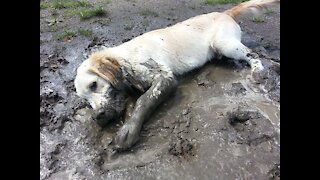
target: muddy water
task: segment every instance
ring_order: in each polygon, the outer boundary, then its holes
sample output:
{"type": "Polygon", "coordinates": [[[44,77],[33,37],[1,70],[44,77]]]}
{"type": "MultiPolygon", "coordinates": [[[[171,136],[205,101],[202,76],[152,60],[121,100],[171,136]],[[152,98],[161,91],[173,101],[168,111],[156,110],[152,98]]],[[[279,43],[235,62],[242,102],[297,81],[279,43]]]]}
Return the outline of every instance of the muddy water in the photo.
{"type": "MultiPolygon", "coordinates": [[[[82,177],[89,179],[185,179],[266,179],[279,161],[279,137],[280,115],[279,103],[272,101],[267,95],[259,91],[259,86],[250,82],[250,69],[244,65],[241,68],[229,61],[227,63],[215,62],[207,64],[204,68],[180,78],[180,84],[176,92],[157,109],[143,128],[140,141],[129,152],[116,153],[111,150],[108,145],[118,129],[122,124],[121,120],[112,123],[105,129],[101,129],[91,120],[92,110],[87,106],[76,110],[71,121],[66,121],[62,130],[53,131],[50,136],[44,129],[41,133],[41,142],[46,144],[53,150],[43,150],[51,152],[51,158],[57,158],[52,162],[54,167],[65,167],[56,169],[50,179],[78,179],[82,177]],[[259,113],[258,117],[253,117],[239,126],[232,126],[229,122],[227,114],[235,112],[239,108],[249,112],[259,113]]],[[[55,85],[60,85],[62,81],[51,79],[55,85]]],[[[62,90],[61,96],[65,96],[62,90]]],[[[59,109],[57,104],[55,109],[59,109]]]]}
{"type": "MultiPolygon", "coordinates": [[[[271,102],[268,98],[245,87],[248,83],[245,78],[249,73],[249,69],[237,70],[209,65],[198,74],[191,75],[181,83],[176,93],[153,115],[151,120],[144,127],[142,140],[131,152],[119,155],[114,159],[106,159],[101,168],[111,170],[116,167],[117,171],[111,171],[105,176],[117,179],[128,177],[125,172],[143,179],[237,179],[266,179],[267,175],[279,160],[278,131],[279,119],[276,115],[279,111],[278,105],[271,102]],[[259,125],[248,124],[239,132],[230,125],[225,117],[226,113],[238,107],[259,113],[260,117],[248,121],[264,121],[259,125]],[[180,154],[170,154],[170,144],[179,142],[184,140],[193,147],[189,151],[180,150],[180,154]],[[232,90],[234,82],[243,85],[243,89],[232,90]],[[246,93],[242,98],[237,97],[240,93],[246,93]],[[255,142],[248,145],[248,139],[255,142]],[[190,76],[196,77],[190,80],[190,76]],[[251,131],[245,128],[252,128],[251,131]],[[242,137],[242,141],[237,140],[242,137]]],[[[182,149],[187,146],[181,145],[182,149]]]]}
{"type": "Polygon", "coordinates": [[[61,167],[65,166],[65,169],[57,169],[50,179],[77,179],[83,177],[90,179],[202,179],[268,179],[271,170],[279,163],[279,126],[280,122],[279,115],[280,111],[279,104],[269,99],[267,95],[257,91],[258,86],[249,81],[250,68],[244,66],[240,68],[231,62],[223,63],[212,63],[208,64],[202,69],[191,73],[185,77],[180,77],[180,84],[176,92],[158,108],[143,128],[140,141],[129,152],[116,153],[111,150],[108,145],[118,129],[122,124],[121,120],[112,123],[105,129],[100,129],[91,119],[92,110],[86,106],[75,111],[72,121],[67,121],[62,130],[48,137],[46,131],[41,132],[41,138],[42,142],[54,147],[51,151],[52,157],[59,157],[58,161],[53,161],[61,167]],[[243,124],[234,126],[229,123],[228,113],[235,113],[239,109],[257,114],[253,116],[243,124]],[[59,141],[55,140],[58,136],[59,141]]]}

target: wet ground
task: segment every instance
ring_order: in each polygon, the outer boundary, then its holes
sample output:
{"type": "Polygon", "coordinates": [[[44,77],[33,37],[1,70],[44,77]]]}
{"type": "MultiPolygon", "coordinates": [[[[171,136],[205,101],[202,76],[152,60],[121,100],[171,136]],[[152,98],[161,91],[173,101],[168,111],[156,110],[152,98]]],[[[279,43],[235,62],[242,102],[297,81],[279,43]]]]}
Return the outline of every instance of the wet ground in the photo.
{"type": "Polygon", "coordinates": [[[116,0],[112,1],[89,1],[93,5],[100,5],[109,12],[105,15],[81,21],[79,17],[68,14],[70,9],[66,8],[55,10],[50,7],[40,10],[40,77],[40,179],[181,179],[280,179],[280,12],[279,8],[274,8],[262,14],[257,18],[248,17],[237,20],[244,31],[243,42],[262,57],[262,61],[267,70],[267,77],[259,84],[252,83],[249,78],[250,68],[244,63],[235,63],[228,59],[216,60],[180,79],[179,87],[175,93],[159,107],[142,129],[140,141],[129,152],[113,153],[107,146],[121,125],[123,120],[111,123],[106,129],[99,128],[91,118],[92,112],[87,103],[76,96],[73,82],[77,66],[93,51],[97,51],[102,45],[108,47],[117,45],[150,30],[169,26],[193,16],[214,11],[223,11],[233,5],[205,5],[203,1],[191,0],[162,1],[152,0],[148,1],[138,0],[116,0]],[[93,33],[84,34],[82,30],[93,33]],[[67,31],[76,33],[64,33],[67,31]]]}

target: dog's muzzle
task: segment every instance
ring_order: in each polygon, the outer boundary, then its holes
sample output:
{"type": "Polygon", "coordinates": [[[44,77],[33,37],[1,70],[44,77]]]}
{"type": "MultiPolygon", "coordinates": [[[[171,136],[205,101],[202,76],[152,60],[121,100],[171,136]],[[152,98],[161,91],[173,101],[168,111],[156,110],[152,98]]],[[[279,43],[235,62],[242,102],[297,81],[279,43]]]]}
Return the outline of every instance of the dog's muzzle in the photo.
{"type": "Polygon", "coordinates": [[[104,127],[105,126],[111,121],[114,119],[115,119],[116,111],[113,109],[101,109],[97,110],[93,117],[94,119],[100,127],[104,127]]]}

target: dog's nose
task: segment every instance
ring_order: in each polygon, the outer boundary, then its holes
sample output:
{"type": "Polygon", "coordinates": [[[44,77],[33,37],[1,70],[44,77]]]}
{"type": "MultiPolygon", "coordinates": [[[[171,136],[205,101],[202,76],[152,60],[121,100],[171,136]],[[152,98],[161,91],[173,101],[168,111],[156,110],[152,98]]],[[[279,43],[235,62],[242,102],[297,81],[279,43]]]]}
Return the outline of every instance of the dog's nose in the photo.
{"type": "Polygon", "coordinates": [[[109,114],[108,111],[103,110],[105,109],[100,109],[95,113],[94,118],[95,122],[96,121],[99,126],[103,127],[107,125],[110,120],[112,120],[113,116],[110,112],[109,114]]]}

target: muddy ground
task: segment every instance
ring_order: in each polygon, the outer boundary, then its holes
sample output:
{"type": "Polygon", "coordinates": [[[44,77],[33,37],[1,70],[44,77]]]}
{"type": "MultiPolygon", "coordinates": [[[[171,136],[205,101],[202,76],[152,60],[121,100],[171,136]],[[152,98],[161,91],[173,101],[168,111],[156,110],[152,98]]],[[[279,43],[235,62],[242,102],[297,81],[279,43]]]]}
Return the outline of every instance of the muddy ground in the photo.
{"type": "Polygon", "coordinates": [[[234,5],[206,5],[202,0],[116,0],[111,1],[88,1],[94,5],[100,5],[109,12],[106,15],[85,20],[80,20],[79,16],[68,15],[68,8],[55,10],[51,7],[41,9],[40,14],[40,138],[40,179],[98,179],[264,179],[280,179],[280,8],[274,8],[261,14],[259,18],[245,17],[238,20],[243,32],[243,43],[250,47],[260,55],[268,73],[266,78],[259,84],[252,83],[249,78],[250,68],[244,63],[235,63],[228,59],[216,60],[180,79],[179,89],[157,109],[150,119],[143,127],[140,140],[129,152],[114,153],[107,147],[123,120],[111,123],[106,129],[101,129],[91,118],[92,112],[87,103],[76,96],[73,82],[77,66],[92,52],[97,50],[102,46],[108,47],[117,45],[150,30],[169,26],[193,16],[214,11],[222,11],[234,5]],[[87,30],[93,34],[76,33],[63,36],[66,31],[76,31],[80,28],[87,30]]]}

